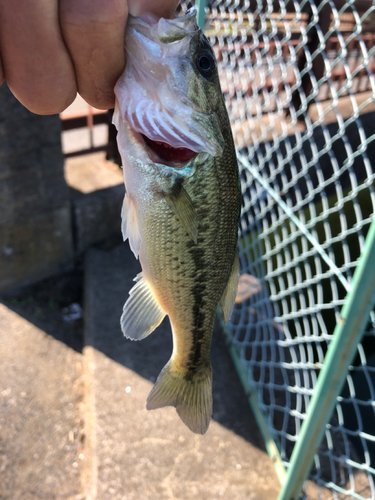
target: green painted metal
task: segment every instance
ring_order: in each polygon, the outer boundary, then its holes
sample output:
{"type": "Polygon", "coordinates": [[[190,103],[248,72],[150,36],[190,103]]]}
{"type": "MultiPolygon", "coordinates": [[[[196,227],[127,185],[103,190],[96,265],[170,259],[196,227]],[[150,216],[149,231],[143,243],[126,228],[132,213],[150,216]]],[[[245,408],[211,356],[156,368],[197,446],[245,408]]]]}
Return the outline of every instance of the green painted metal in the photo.
{"type": "Polygon", "coordinates": [[[344,382],[348,368],[355,354],[357,345],[360,341],[369,318],[370,313],[375,303],[375,219],[372,220],[362,254],[353,277],[352,288],[347,295],[345,303],[341,311],[341,320],[336,326],[331,343],[328,349],[323,367],[318,378],[315,392],[310,402],[308,409],[307,417],[302,426],[299,438],[293,451],[286,479],[282,487],[278,500],[296,500],[299,496],[312,464],[313,458],[319,447],[328,421],[331,415],[344,382]]]}
{"type": "Polygon", "coordinates": [[[228,330],[222,318],[219,309],[218,311],[218,315],[220,319],[224,333],[226,337],[228,347],[245,392],[256,419],[265,444],[266,449],[273,463],[279,480],[282,485],[285,481],[286,477],[286,472],[276,444],[270,434],[269,429],[262,413],[259,408],[256,394],[251,387],[249,380],[242,365],[237,351],[233,343],[233,338],[231,334],[228,330]]]}
{"type": "Polygon", "coordinates": [[[206,0],[198,0],[196,1],[197,15],[197,23],[203,32],[204,31],[205,23],[205,12],[206,0]]]}

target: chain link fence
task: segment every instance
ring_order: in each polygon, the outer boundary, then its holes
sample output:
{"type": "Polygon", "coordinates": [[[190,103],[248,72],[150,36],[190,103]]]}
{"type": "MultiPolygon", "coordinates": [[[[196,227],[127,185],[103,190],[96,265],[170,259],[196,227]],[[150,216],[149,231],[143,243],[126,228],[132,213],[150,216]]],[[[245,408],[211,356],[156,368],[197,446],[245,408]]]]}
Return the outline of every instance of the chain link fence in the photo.
{"type": "MultiPolygon", "coordinates": [[[[335,327],[340,324],[342,307],[351,288],[353,275],[363,252],[365,241],[375,209],[375,1],[291,1],[215,0],[205,3],[205,32],[213,45],[217,56],[222,87],[231,120],[240,165],[243,197],[240,237],[241,278],[234,313],[227,328],[235,358],[253,399],[265,434],[275,442],[287,477],[292,454],[309,411],[311,399],[317,392],[317,379],[324,366],[335,327]]],[[[308,499],[375,499],[375,345],[374,316],[372,312],[366,319],[367,327],[345,376],[345,381],[324,431],[324,435],[304,486],[304,493],[308,499]]],[[[182,10],[192,4],[182,2],[182,10]]]]}

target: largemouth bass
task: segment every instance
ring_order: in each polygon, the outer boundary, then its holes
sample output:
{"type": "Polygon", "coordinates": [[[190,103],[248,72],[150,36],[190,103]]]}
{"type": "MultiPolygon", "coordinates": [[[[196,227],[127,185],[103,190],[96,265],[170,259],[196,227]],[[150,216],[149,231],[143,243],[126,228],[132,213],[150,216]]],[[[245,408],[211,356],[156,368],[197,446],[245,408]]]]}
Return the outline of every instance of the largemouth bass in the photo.
{"type": "Polygon", "coordinates": [[[127,66],[115,89],[117,99],[114,118],[118,131],[118,144],[122,159],[126,191],[122,215],[122,231],[136,257],[139,257],[142,268],[125,304],[121,320],[122,331],[127,338],[137,340],[145,338],[161,323],[165,315],[169,316],[173,334],[173,354],[161,372],[147,400],[147,409],[174,406],[183,422],[195,433],[206,433],[212,413],[212,374],[209,353],[216,310],[219,305],[225,321],[229,321],[235,298],[239,273],[237,241],[241,197],[237,161],[228,117],[221,91],[214,53],[207,39],[197,26],[195,9],[191,9],[183,16],[172,20],[162,19],[155,21],[129,17],[125,40],[127,66]]]}

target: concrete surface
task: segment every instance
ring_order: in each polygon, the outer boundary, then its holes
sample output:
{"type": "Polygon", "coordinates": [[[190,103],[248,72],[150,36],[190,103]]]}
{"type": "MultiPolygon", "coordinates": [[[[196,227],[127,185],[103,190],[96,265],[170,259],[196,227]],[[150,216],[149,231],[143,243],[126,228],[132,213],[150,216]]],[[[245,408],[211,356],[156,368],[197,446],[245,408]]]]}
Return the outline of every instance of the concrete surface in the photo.
{"type": "Polygon", "coordinates": [[[83,459],[82,432],[82,396],[83,392],[81,355],[38,328],[30,322],[0,303],[0,351],[1,355],[0,372],[0,500],[82,500],[81,473],[83,459]]]}
{"type": "Polygon", "coordinates": [[[80,255],[95,243],[102,242],[109,238],[118,236],[120,240],[121,230],[121,212],[125,193],[124,184],[119,185],[72,198],[72,205],[75,233],[75,249],[77,254],[80,255]]]}
{"type": "Polygon", "coordinates": [[[127,341],[120,331],[119,320],[123,304],[139,268],[127,245],[123,244],[109,251],[91,249],[87,255],[85,266],[85,346],[84,351],[86,380],[85,403],[86,412],[85,421],[86,448],[84,464],[84,484],[87,500],[197,499],[270,500],[277,498],[279,484],[270,459],[264,450],[261,437],[220,332],[216,327],[212,349],[214,414],[208,432],[203,436],[193,434],[184,426],[173,407],[148,412],[145,407],[147,396],[157,375],[169,358],[172,346],[170,328],[167,320],[149,337],[140,342],[127,341]]]}
{"type": "MultiPolygon", "coordinates": [[[[275,500],[280,487],[271,461],[264,450],[262,440],[236,374],[220,331],[216,329],[212,348],[214,413],[208,432],[203,436],[194,435],[182,424],[173,407],[148,412],[145,407],[146,398],[158,373],[169,357],[172,348],[170,328],[167,320],[148,338],[138,343],[125,340],[118,325],[121,309],[138,270],[137,263],[125,243],[108,250],[92,249],[87,256],[85,266],[85,346],[82,355],[79,351],[79,343],[68,339],[79,334],[75,327],[70,333],[65,322],[58,323],[59,309],[48,303],[48,291],[53,292],[53,303],[68,290],[68,283],[45,283],[30,306],[21,309],[22,299],[15,300],[10,309],[0,302],[0,500],[162,500],[166,499],[183,500],[198,499],[275,500]]],[[[70,298],[76,300],[74,290],[70,290],[70,298]]]]}
{"type": "Polygon", "coordinates": [[[73,262],[73,249],[69,190],[64,179],[64,159],[61,149],[61,125],[58,116],[39,116],[30,112],[20,104],[4,83],[0,88],[0,280],[0,291],[28,284],[60,272],[72,266],[73,262]]]}
{"type": "Polygon", "coordinates": [[[70,188],[74,234],[74,243],[76,255],[80,255],[92,245],[113,237],[121,237],[121,212],[125,191],[122,170],[115,164],[106,160],[106,156],[103,152],[69,158],[65,162],[65,179],[70,188]]]}
{"type": "Polygon", "coordinates": [[[83,194],[88,194],[97,191],[120,185],[124,186],[123,174],[121,169],[113,163],[106,160],[106,152],[99,152],[91,154],[68,158],[65,161],[65,179],[70,189],[83,194]]]}

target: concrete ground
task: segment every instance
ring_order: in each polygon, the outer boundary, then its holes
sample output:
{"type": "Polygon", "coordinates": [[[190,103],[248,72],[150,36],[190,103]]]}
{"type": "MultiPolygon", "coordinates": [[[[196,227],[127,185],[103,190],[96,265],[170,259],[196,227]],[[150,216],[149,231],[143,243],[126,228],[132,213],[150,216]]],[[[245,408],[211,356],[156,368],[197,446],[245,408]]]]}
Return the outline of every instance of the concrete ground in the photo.
{"type": "Polygon", "coordinates": [[[84,346],[81,354],[78,345],[69,341],[69,324],[62,321],[48,325],[48,316],[38,320],[42,308],[35,307],[36,315],[27,314],[19,306],[0,303],[0,348],[2,356],[0,371],[0,500],[64,499],[69,500],[165,499],[188,500],[196,498],[213,500],[223,498],[265,500],[276,499],[280,487],[271,461],[264,449],[258,428],[244,394],[219,328],[215,329],[212,349],[214,413],[208,432],[203,436],[193,434],[184,426],[173,408],[147,411],[145,407],[147,396],[158,373],[170,356],[172,346],[170,329],[167,320],[148,338],[140,342],[128,342],[120,332],[119,319],[124,301],[138,271],[138,264],[125,243],[108,250],[92,248],[85,258],[84,346]]]}
{"type": "Polygon", "coordinates": [[[78,500],[83,499],[81,481],[83,456],[82,427],[83,419],[82,356],[0,302],[0,351],[1,355],[0,372],[0,500],[45,500],[55,499],[78,500]]]}

